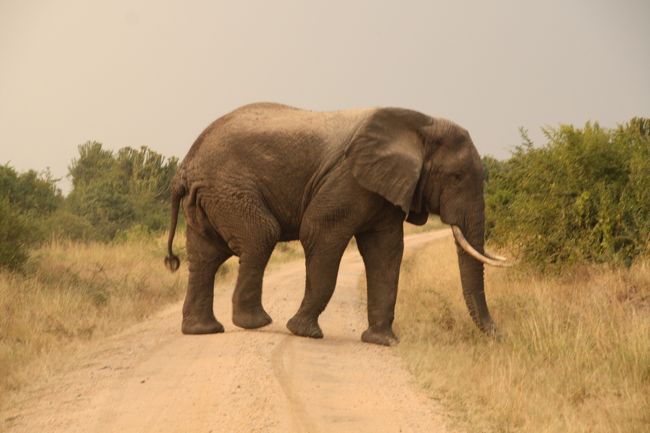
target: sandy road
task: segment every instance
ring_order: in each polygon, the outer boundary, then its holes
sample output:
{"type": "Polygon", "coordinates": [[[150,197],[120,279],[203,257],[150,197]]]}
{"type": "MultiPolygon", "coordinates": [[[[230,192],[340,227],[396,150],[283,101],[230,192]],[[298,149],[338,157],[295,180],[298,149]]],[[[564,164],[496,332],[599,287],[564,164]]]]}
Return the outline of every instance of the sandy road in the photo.
{"type": "MultiPolygon", "coordinates": [[[[231,286],[217,288],[214,311],[226,328],[225,334],[202,336],[183,336],[180,332],[181,303],[174,305],[149,320],[94,346],[90,352],[76,359],[73,366],[44,385],[31,391],[29,396],[7,415],[4,427],[13,432],[206,432],[444,432],[441,411],[420,392],[391,349],[360,342],[360,335],[366,326],[366,303],[356,286],[364,268],[357,252],[345,254],[341,266],[336,291],[320,322],[326,338],[317,340],[295,337],[286,330],[285,323],[296,311],[302,297],[304,284],[304,262],[298,261],[268,271],[264,284],[264,306],[275,321],[272,325],[257,331],[242,331],[230,324],[231,286]]],[[[444,230],[414,235],[406,239],[407,249],[450,234],[444,230]]]]}

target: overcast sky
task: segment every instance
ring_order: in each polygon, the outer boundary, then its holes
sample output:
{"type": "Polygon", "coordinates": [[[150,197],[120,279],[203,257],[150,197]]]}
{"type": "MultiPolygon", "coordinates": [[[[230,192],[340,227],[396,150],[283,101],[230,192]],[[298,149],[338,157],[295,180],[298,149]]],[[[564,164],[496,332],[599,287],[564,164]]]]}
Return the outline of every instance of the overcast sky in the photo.
{"type": "Polygon", "coordinates": [[[50,168],[56,176],[64,176],[79,144],[95,139],[111,149],[145,145],[163,154],[183,157],[194,139],[210,121],[241,105],[256,101],[273,101],[318,110],[373,106],[400,106],[452,119],[469,130],[480,153],[504,158],[520,141],[518,128],[523,125],[541,145],[540,127],[594,120],[611,128],[636,116],[650,117],[650,0],[487,1],[252,1],[66,0],[0,0],[0,163],[8,163],[20,170],[50,168]]]}

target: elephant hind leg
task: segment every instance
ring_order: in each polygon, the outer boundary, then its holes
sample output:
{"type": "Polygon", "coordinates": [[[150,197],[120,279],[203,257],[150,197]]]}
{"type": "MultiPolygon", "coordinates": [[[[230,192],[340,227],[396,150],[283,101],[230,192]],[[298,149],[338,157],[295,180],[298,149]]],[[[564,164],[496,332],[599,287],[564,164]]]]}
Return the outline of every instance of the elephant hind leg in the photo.
{"type": "Polygon", "coordinates": [[[218,269],[232,254],[223,241],[217,242],[213,239],[206,239],[188,226],[187,231],[187,246],[189,262],[189,283],[183,307],[182,333],[187,334],[207,334],[224,332],[224,328],[214,315],[213,310],[214,287],[215,275],[218,269]]]}
{"type": "Polygon", "coordinates": [[[233,193],[234,189],[205,192],[201,202],[210,225],[218,232],[229,250],[239,257],[239,267],[236,285],[232,299],[232,320],[234,325],[247,329],[255,329],[269,324],[272,320],[262,306],[262,287],[263,273],[274,248],[281,236],[281,228],[277,220],[271,213],[260,196],[252,191],[237,189],[238,195],[233,193]],[[222,197],[218,201],[215,197],[222,197]]]}
{"type": "Polygon", "coordinates": [[[244,329],[256,329],[267,325],[271,323],[272,319],[262,306],[262,294],[263,274],[273,248],[271,247],[269,251],[264,253],[259,252],[255,253],[241,253],[240,262],[237,281],[232,300],[233,304],[232,317],[233,324],[244,329]]]}
{"type": "Polygon", "coordinates": [[[266,266],[275,247],[281,235],[280,225],[274,217],[264,208],[260,207],[254,214],[254,218],[242,219],[237,234],[228,242],[235,242],[239,251],[239,270],[236,285],[232,299],[233,304],[232,317],[233,324],[244,329],[256,329],[270,324],[272,319],[262,306],[262,296],[263,276],[266,266]]]}

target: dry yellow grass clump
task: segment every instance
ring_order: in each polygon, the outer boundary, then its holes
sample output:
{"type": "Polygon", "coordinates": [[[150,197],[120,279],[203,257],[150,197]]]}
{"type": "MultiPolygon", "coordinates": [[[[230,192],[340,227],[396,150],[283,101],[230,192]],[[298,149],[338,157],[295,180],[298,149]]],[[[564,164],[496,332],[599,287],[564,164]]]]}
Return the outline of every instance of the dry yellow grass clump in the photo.
{"type": "Polygon", "coordinates": [[[517,432],[581,432],[626,433],[650,431],[650,262],[646,260],[628,270],[599,266],[575,268],[561,275],[544,276],[527,273],[524,269],[486,269],[486,291],[494,318],[504,335],[503,341],[496,342],[480,334],[472,324],[462,299],[454,244],[451,237],[434,243],[406,258],[402,269],[396,326],[401,342],[397,349],[419,381],[434,397],[450,408],[457,422],[472,431],[517,432]]]}

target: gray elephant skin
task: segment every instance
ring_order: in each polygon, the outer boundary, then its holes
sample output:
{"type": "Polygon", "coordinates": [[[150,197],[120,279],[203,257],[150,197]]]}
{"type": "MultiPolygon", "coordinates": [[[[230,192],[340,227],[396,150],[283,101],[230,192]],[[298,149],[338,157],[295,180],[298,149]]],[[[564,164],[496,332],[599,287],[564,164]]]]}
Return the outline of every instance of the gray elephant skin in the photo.
{"type": "Polygon", "coordinates": [[[492,335],[496,330],[487,306],[484,291],[483,264],[500,260],[484,253],[484,174],[480,157],[467,131],[451,121],[400,108],[376,108],[321,112],[309,111],[272,103],[256,103],[239,108],[213,122],[199,135],[181,164],[172,184],[172,218],[165,265],[174,272],[181,262],[171,250],[180,206],[187,222],[187,252],[189,264],[189,281],[183,308],[182,332],[186,334],[222,333],[224,329],[213,313],[214,274],[231,255],[239,256],[240,267],[233,295],[233,324],[246,329],[260,328],[272,322],[261,303],[263,273],[277,242],[300,240],[306,257],[306,286],[302,304],[286,326],[295,335],[317,338],[324,336],[317,321],[333,294],[341,257],[351,238],[355,238],[367,272],[368,326],[360,338],[365,342],[388,345],[398,341],[392,329],[403,246],[403,222],[422,225],[432,213],[454,228],[463,294],[472,319],[481,330],[492,335]]]}

